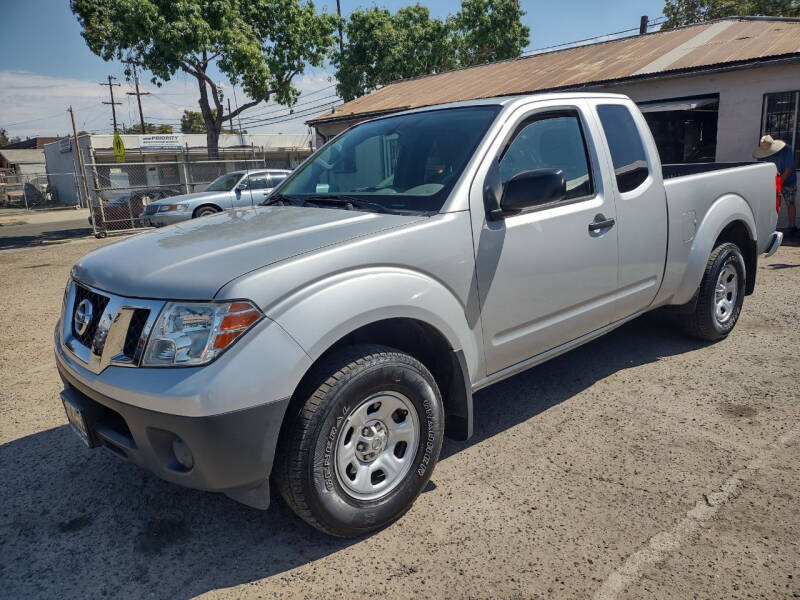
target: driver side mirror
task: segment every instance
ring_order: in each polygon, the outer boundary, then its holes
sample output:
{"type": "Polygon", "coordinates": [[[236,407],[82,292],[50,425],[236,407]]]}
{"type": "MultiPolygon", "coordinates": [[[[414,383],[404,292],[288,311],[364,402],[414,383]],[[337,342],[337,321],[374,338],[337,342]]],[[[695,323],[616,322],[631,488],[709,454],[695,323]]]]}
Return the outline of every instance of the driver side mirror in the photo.
{"type": "MultiPolygon", "coordinates": [[[[562,200],[566,197],[566,182],[563,172],[559,169],[535,169],[521,172],[515,175],[501,186],[500,200],[488,211],[491,219],[500,219],[518,214],[528,209],[562,200]]],[[[485,192],[491,191],[496,200],[498,194],[497,185],[485,187],[485,192]]],[[[499,167],[496,173],[489,173],[499,180],[499,167]]]]}

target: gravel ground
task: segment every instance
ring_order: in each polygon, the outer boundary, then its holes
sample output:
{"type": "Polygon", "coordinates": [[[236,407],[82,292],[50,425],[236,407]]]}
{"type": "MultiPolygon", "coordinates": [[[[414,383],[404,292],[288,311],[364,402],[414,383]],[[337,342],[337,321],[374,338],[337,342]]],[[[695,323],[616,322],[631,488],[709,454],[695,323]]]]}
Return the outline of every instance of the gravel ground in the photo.
{"type": "Polygon", "coordinates": [[[0,252],[0,271],[6,292],[0,302],[0,380],[0,598],[235,598],[246,597],[703,598],[800,597],[800,435],[797,367],[800,294],[800,247],[786,247],[760,264],[756,294],[747,298],[740,323],[728,340],[709,346],[687,339],[668,323],[652,317],[637,320],[592,343],[476,394],[476,436],[466,444],[447,441],[430,485],[404,519],[377,533],[357,540],[334,540],[304,525],[277,497],[268,513],[241,506],[223,496],[187,490],[165,483],[104,451],[87,451],[67,427],[58,394],[61,388],[52,357],[52,333],[69,267],[81,254],[108,241],[88,239],[0,252]]]}

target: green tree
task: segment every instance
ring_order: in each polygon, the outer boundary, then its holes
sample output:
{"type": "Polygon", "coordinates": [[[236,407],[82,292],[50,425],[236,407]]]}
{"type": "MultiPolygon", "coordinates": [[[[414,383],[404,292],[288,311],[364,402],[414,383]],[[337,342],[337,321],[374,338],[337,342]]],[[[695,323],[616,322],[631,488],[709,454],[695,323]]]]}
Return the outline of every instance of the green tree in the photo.
{"type": "Polygon", "coordinates": [[[754,15],[793,17],[800,16],[800,3],[796,0],[754,0],[750,1],[736,0],[665,0],[665,6],[663,12],[667,20],[662,25],[661,29],[668,29],[680,26],[731,16],[756,16],[754,15]]]}
{"type": "Polygon", "coordinates": [[[443,20],[432,18],[429,9],[418,4],[402,8],[394,14],[380,8],[359,9],[351,13],[345,27],[346,39],[342,53],[337,53],[334,58],[339,94],[347,101],[394,81],[517,56],[529,42],[529,29],[520,22],[523,15],[519,0],[463,0],[461,11],[454,16],[443,20]]]}
{"type": "Polygon", "coordinates": [[[333,45],[336,17],[318,12],[309,0],[70,0],[70,6],[83,29],[82,35],[93,52],[105,60],[126,60],[150,71],[156,84],[170,80],[179,70],[195,78],[199,88],[199,104],[205,127],[209,156],[218,157],[218,140],[223,122],[262,102],[273,101],[290,107],[296,102],[300,92],[291,83],[308,65],[321,66],[333,45]],[[250,100],[228,114],[224,112],[223,91],[208,71],[214,65],[232,85],[241,85],[250,100]]]}
{"type": "Polygon", "coordinates": [[[7,130],[4,128],[0,128],[0,147],[2,147],[7,145],[11,142],[10,141],[7,130]]]}
{"type": "MultiPolygon", "coordinates": [[[[169,134],[173,133],[173,126],[166,124],[156,124],[145,122],[145,134],[169,134]]],[[[133,124],[129,126],[123,126],[121,133],[124,134],[141,134],[141,124],[133,124]]]]}
{"type": "MultiPolygon", "coordinates": [[[[181,133],[190,133],[199,134],[206,133],[206,128],[202,113],[195,111],[185,109],[181,119],[181,133]]],[[[223,127],[220,132],[229,134],[238,132],[231,129],[227,129],[223,127]]],[[[246,133],[245,129],[242,133],[246,133]]]]}
{"type": "Polygon", "coordinates": [[[338,92],[346,102],[395,80],[436,72],[456,67],[455,52],[450,29],[446,23],[430,17],[428,8],[418,5],[402,8],[393,16],[388,10],[375,7],[357,10],[352,13],[345,27],[346,39],[343,52],[335,57],[337,85],[338,92]]]}
{"type": "Polygon", "coordinates": [[[530,28],[522,23],[522,18],[525,14],[521,7],[520,2],[515,0],[463,0],[461,10],[452,21],[456,34],[458,54],[458,61],[461,66],[469,66],[511,58],[518,57],[529,43],[530,28]]]}

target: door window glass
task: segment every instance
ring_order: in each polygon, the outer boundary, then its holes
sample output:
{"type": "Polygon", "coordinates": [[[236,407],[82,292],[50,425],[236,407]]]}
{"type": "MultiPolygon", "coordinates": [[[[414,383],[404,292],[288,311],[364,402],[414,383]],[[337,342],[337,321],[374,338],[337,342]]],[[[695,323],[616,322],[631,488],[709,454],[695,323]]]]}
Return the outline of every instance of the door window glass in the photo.
{"type": "Polygon", "coordinates": [[[247,185],[248,189],[255,190],[263,189],[267,188],[267,175],[263,174],[258,175],[253,175],[249,176],[247,185]]]}
{"type": "Polygon", "coordinates": [[[599,105],[597,109],[607,141],[612,160],[619,192],[623,193],[636,189],[647,179],[649,172],[648,164],[640,135],[629,109],[623,105],[599,105]]]}
{"type": "Polygon", "coordinates": [[[566,200],[592,195],[593,187],[582,128],[577,114],[565,114],[561,112],[556,114],[540,116],[521,125],[516,135],[501,157],[499,163],[502,182],[506,182],[521,172],[538,169],[558,169],[563,171],[567,184],[566,200]]]}

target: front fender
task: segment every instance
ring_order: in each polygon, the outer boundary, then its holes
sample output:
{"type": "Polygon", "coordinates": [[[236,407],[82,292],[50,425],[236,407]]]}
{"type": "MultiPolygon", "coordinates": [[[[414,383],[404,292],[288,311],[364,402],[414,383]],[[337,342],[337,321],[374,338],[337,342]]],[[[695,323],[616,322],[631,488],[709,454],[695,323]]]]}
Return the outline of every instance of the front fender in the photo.
{"type": "Polygon", "coordinates": [[[757,233],[755,218],[749,205],[742,197],[734,194],[728,194],[720,197],[710,206],[703,219],[697,228],[687,260],[683,276],[670,303],[679,305],[689,302],[700,285],[709,257],[720,234],[727,226],[734,222],[741,221],[745,226],[752,241],[757,239],[757,233]]]}
{"type": "Polygon", "coordinates": [[[476,333],[469,327],[463,306],[454,293],[432,277],[412,270],[396,267],[371,267],[340,273],[317,281],[285,297],[265,310],[266,314],[281,325],[314,360],[344,336],[365,325],[390,318],[409,318],[424,322],[441,332],[454,351],[462,350],[472,380],[478,376],[480,365],[479,346],[476,333]]]}

